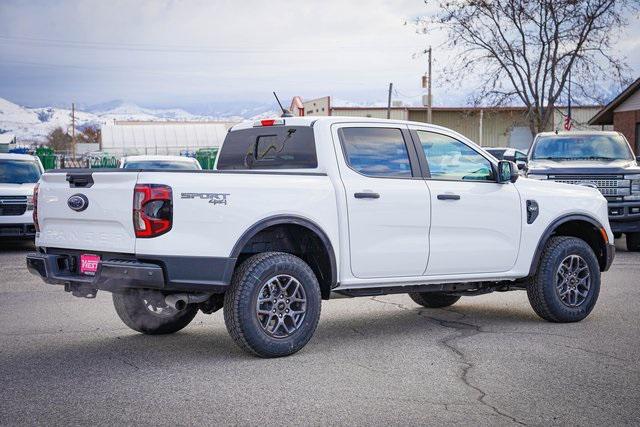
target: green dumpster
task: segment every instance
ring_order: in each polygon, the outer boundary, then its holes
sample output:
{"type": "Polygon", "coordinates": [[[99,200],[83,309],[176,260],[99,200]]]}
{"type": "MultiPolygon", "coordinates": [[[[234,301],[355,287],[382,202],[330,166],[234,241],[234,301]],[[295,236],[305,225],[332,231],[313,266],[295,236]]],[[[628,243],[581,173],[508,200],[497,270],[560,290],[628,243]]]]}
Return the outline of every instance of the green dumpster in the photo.
{"type": "Polygon", "coordinates": [[[205,148],[199,149],[196,153],[196,159],[204,170],[210,170],[214,168],[215,162],[218,152],[218,148],[205,148]]]}
{"type": "Polygon", "coordinates": [[[35,152],[36,156],[39,158],[45,170],[56,169],[56,157],[53,149],[46,147],[38,147],[35,152]]]}

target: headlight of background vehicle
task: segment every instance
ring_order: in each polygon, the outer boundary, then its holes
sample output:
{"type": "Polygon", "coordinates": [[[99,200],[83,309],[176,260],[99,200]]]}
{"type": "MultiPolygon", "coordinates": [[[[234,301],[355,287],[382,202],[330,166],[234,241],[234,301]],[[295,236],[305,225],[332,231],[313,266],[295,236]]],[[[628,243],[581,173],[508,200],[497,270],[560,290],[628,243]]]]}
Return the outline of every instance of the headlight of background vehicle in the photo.
{"type": "Polygon", "coordinates": [[[631,188],[631,196],[628,196],[624,199],[629,200],[640,200],[640,174],[636,174],[632,175],[625,175],[625,179],[629,179],[630,180],[631,188]]]}
{"type": "Polygon", "coordinates": [[[33,201],[33,197],[34,196],[31,195],[27,196],[27,210],[33,210],[34,206],[33,201]]]}
{"type": "Polygon", "coordinates": [[[540,175],[532,174],[528,174],[527,177],[532,179],[543,180],[547,180],[548,178],[548,176],[546,175],[540,175]]]}

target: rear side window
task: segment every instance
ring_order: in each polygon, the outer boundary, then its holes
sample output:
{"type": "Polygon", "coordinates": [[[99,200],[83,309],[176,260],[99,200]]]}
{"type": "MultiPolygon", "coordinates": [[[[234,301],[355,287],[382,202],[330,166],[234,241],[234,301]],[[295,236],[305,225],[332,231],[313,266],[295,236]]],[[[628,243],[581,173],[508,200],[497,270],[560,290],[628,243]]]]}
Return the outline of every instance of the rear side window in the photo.
{"type": "Polygon", "coordinates": [[[364,175],[378,177],[411,177],[412,175],[409,157],[401,129],[383,128],[373,128],[355,127],[339,129],[339,135],[347,162],[352,169],[364,175]]]}
{"type": "Polygon", "coordinates": [[[258,170],[281,169],[298,169],[317,168],[318,165],[314,138],[313,129],[305,126],[275,126],[271,127],[259,127],[229,132],[222,146],[217,165],[218,170],[228,170],[233,169],[237,170],[250,169],[258,170]]]}

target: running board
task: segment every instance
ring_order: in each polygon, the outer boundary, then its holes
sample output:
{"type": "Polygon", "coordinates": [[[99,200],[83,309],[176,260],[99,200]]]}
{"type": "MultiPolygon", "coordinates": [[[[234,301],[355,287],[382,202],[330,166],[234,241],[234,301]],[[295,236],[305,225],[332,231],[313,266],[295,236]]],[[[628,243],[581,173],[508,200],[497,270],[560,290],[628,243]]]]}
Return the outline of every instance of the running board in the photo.
{"type": "Polygon", "coordinates": [[[380,286],[368,288],[338,289],[333,290],[331,298],[372,296],[416,292],[461,292],[476,290],[482,286],[483,282],[471,282],[469,283],[430,284],[418,285],[394,286],[380,286]]]}

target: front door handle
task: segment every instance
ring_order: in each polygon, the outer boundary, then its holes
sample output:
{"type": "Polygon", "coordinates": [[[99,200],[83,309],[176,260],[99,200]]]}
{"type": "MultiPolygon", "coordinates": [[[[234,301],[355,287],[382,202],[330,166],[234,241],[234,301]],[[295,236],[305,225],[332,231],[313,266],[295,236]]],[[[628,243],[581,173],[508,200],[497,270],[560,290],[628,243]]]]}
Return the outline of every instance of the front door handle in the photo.
{"type": "Polygon", "coordinates": [[[372,199],[376,199],[380,198],[380,195],[378,193],[370,192],[356,192],[358,193],[354,193],[354,197],[358,199],[363,199],[367,198],[372,199]]]}
{"type": "Polygon", "coordinates": [[[455,194],[440,194],[436,196],[438,200],[460,200],[460,196],[455,194]]]}

